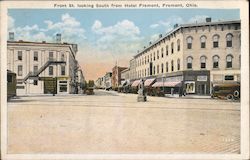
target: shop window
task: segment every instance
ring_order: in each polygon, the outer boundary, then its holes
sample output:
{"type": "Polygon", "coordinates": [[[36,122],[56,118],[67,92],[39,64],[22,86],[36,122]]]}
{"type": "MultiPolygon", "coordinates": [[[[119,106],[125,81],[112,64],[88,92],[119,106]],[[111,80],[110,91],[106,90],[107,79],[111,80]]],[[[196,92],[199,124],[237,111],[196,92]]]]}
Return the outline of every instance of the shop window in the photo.
{"type": "Polygon", "coordinates": [[[201,36],[200,40],[201,42],[201,48],[206,48],[206,37],[205,36],[201,36]]]}
{"type": "Polygon", "coordinates": [[[192,44],[193,38],[191,36],[187,38],[187,49],[192,49],[192,44]]]}
{"type": "Polygon", "coordinates": [[[232,55],[228,55],[226,58],[226,68],[232,68],[232,57],[233,59],[232,55]]]}
{"type": "Polygon", "coordinates": [[[214,35],[213,38],[213,48],[218,48],[219,46],[219,35],[214,35]]]}
{"type": "Polygon", "coordinates": [[[187,69],[192,69],[192,62],[193,58],[192,57],[188,57],[187,60],[187,69]]]}
{"type": "Polygon", "coordinates": [[[228,47],[232,47],[232,39],[233,35],[229,33],[228,35],[227,33],[226,40],[226,46],[228,47]]]}
{"type": "Polygon", "coordinates": [[[214,56],[213,59],[213,68],[219,68],[219,57],[218,56],[214,56]]]}
{"type": "Polygon", "coordinates": [[[22,61],[22,51],[18,51],[18,60],[22,61]]]}
{"type": "Polygon", "coordinates": [[[203,69],[206,68],[206,57],[204,56],[203,55],[200,59],[200,65],[202,66],[199,66],[203,69]]]}
{"type": "Polygon", "coordinates": [[[38,61],[38,52],[36,51],[34,51],[33,55],[34,53],[33,58],[34,61],[38,61]]]}

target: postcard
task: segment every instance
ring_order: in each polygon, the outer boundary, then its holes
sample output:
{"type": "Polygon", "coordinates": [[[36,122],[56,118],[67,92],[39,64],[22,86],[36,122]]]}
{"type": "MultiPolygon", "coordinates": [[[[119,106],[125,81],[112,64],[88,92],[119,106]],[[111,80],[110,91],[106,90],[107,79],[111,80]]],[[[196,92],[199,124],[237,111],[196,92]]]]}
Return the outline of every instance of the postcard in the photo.
{"type": "Polygon", "coordinates": [[[249,159],[249,22],[247,1],[131,1],[127,0],[115,1],[14,1],[1,1],[1,138],[1,158],[5,160],[20,159],[125,159],[249,159]]]}

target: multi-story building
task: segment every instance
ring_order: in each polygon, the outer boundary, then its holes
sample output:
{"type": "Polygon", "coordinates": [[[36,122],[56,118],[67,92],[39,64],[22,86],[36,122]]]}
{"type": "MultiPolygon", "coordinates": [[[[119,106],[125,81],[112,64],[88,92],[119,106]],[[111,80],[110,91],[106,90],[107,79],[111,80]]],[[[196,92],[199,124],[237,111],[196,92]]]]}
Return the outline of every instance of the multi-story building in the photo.
{"type": "Polygon", "coordinates": [[[105,89],[107,90],[112,88],[112,73],[111,72],[107,72],[104,77],[105,83],[105,89]]]}
{"type": "Polygon", "coordinates": [[[136,79],[137,78],[136,71],[136,61],[134,58],[130,60],[129,65],[129,79],[132,81],[136,79]]]}
{"type": "Polygon", "coordinates": [[[76,93],[82,94],[83,92],[84,86],[86,86],[86,83],[85,78],[83,74],[83,72],[81,68],[78,68],[77,73],[77,88],[78,92],[76,93]]]}
{"type": "Polygon", "coordinates": [[[17,41],[14,40],[14,33],[10,33],[10,38],[7,44],[7,69],[17,73],[17,95],[32,94],[40,94],[55,93],[60,94],[71,93],[75,93],[77,89],[76,89],[78,64],[75,58],[77,51],[77,44],[61,43],[61,35],[57,33],[57,40],[55,43],[39,42],[30,42],[21,40],[17,41]]]}
{"type": "Polygon", "coordinates": [[[130,83],[130,68],[128,68],[121,71],[121,85],[123,85],[125,83],[130,83]]]}
{"type": "Polygon", "coordinates": [[[113,67],[112,72],[112,88],[115,89],[119,87],[120,84],[121,86],[121,80],[122,82],[121,75],[121,71],[125,70],[126,69],[128,68],[126,67],[120,67],[116,65],[116,66],[113,67]]]}
{"type": "Polygon", "coordinates": [[[195,23],[191,24],[175,25],[173,30],[164,35],[160,35],[158,41],[151,43],[136,55],[134,57],[136,64],[136,78],[139,79],[158,79],[154,86],[162,86],[175,88],[181,86],[185,89],[187,93],[202,94],[209,94],[211,84],[217,83],[236,82],[240,82],[240,36],[241,24],[240,20],[211,22],[211,18],[206,18],[206,23],[195,23]]]}

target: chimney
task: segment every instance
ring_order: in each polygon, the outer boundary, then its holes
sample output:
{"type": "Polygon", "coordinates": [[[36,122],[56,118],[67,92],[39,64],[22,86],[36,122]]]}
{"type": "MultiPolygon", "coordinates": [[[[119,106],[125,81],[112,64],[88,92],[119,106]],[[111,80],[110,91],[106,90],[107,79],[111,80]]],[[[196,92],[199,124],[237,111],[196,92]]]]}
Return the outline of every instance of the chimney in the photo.
{"type": "Polygon", "coordinates": [[[160,39],[162,36],[162,34],[160,34],[159,37],[160,39]]]}
{"type": "Polygon", "coordinates": [[[211,17],[207,17],[206,20],[206,22],[211,22],[212,18],[211,20],[211,17]]]}
{"type": "Polygon", "coordinates": [[[153,43],[150,41],[149,44],[150,45],[153,43]]]}
{"type": "Polygon", "coordinates": [[[177,28],[178,26],[178,24],[176,24],[175,23],[174,28],[177,28]]]}
{"type": "Polygon", "coordinates": [[[56,43],[61,43],[61,34],[57,33],[59,34],[56,34],[56,43]]]}
{"type": "Polygon", "coordinates": [[[9,41],[14,41],[14,32],[9,32],[9,41]]]}

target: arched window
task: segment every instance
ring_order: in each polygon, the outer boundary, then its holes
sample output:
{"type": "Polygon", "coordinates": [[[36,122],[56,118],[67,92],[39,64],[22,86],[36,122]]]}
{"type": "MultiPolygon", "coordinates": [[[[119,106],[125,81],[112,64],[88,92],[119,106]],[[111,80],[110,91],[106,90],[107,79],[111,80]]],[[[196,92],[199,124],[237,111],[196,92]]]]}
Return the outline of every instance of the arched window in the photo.
{"type": "Polygon", "coordinates": [[[206,36],[201,36],[200,40],[201,44],[201,48],[206,48],[206,36]]]}
{"type": "Polygon", "coordinates": [[[219,56],[215,55],[214,57],[213,55],[213,68],[219,68],[219,56]]]}
{"type": "Polygon", "coordinates": [[[155,51],[153,54],[154,57],[153,58],[154,62],[155,60],[155,51]]]}
{"type": "Polygon", "coordinates": [[[228,47],[232,47],[232,39],[233,35],[230,33],[226,35],[226,46],[228,47]]]}
{"type": "Polygon", "coordinates": [[[228,55],[226,58],[226,68],[232,68],[232,62],[233,56],[232,55],[228,55]]]}
{"type": "Polygon", "coordinates": [[[161,56],[163,59],[164,55],[164,50],[165,49],[161,48],[161,56]]]}
{"type": "Polygon", "coordinates": [[[218,48],[219,46],[219,35],[214,35],[213,38],[213,48],[218,48]]]}
{"type": "Polygon", "coordinates": [[[168,62],[166,62],[166,72],[168,72],[168,62]]]}
{"type": "Polygon", "coordinates": [[[172,41],[171,46],[171,52],[173,55],[174,51],[174,43],[172,41]]]}
{"type": "Polygon", "coordinates": [[[159,50],[157,50],[157,59],[159,59],[159,50]]]}
{"type": "Polygon", "coordinates": [[[187,60],[187,69],[192,69],[192,64],[193,58],[192,57],[188,57],[187,60]]]}
{"type": "Polygon", "coordinates": [[[157,74],[159,74],[159,65],[157,65],[157,74]]]}
{"type": "Polygon", "coordinates": [[[152,62],[152,52],[150,55],[150,62],[152,62]]]}
{"type": "Polygon", "coordinates": [[[192,43],[193,39],[190,35],[187,39],[187,49],[192,49],[192,43]]]}
{"type": "Polygon", "coordinates": [[[171,64],[171,71],[174,71],[174,61],[172,59],[171,64]]]}
{"type": "Polygon", "coordinates": [[[200,67],[202,68],[206,68],[206,57],[205,56],[201,56],[200,61],[200,67]]]}
{"type": "Polygon", "coordinates": [[[166,47],[166,57],[168,54],[168,44],[166,47]]]}
{"type": "Polygon", "coordinates": [[[177,62],[177,70],[180,70],[180,59],[178,59],[177,62]]]}
{"type": "Polygon", "coordinates": [[[177,43],[177,51],[180,51],[180,40],[178,38],[177,43]]]}
{"type": "Polygon", "coordinates": [[[161,67],[161,73],[165,72],[164,71],[164,64],[162,62],[161,67]]]}

